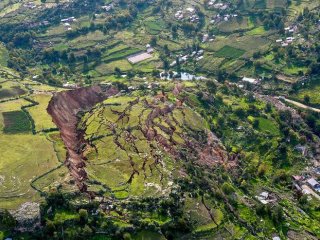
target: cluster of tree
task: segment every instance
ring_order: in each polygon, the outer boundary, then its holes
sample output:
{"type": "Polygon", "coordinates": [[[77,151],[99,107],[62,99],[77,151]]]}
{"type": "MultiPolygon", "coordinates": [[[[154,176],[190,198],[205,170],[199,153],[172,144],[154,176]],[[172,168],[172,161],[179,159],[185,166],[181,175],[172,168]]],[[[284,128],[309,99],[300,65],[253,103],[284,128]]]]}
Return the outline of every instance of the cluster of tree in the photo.
{"type": "Polygon", "coordinates": [[[259,12],[259,19],[262,21],[265,28],[265,29],[269,30],[270,29],[277,29],[283,31],[284,31],[284,24],[285,12],[270,12],[262,11],[264,12],[259,12]]]}
{"type": "Polygon", "coordinates": [[[262,217],[269,217],[273,222],[276,227],[279,227],[283,221],[284,219],[284,214],[281,206],[279,205],[272,207],[268,204],[269,205],[258,204],[256,207],[256,214],[262,217]]]}

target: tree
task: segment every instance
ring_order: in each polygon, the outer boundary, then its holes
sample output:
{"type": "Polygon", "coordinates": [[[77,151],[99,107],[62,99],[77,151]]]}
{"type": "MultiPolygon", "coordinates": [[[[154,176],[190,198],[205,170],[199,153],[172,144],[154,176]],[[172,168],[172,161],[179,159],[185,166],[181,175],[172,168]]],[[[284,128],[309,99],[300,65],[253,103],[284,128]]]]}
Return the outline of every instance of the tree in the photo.
{"type": "Polygon", "coordinates": [[[114,71],[117,77],[120,77],[122,72],[121,73],[121,69],[119,67],[115,67],[114,71]]]}
{"type": "Polygon", "coordinates": [[[132,239],[130,233],[125,233],[123,234],[123,238],[124,240],[128,240],[132,239]]]}
{"type": "Polygon", "coordinates": [[[232,187],[230,183],[226,182],[224,184],[223,182],[222,188],[223,192],[228,195],[234,192],[234,188],[232,187]]]}
{"type": "Polygon", "coordinates": [[[273,209],[272,214],[272,219],[274,223],[276,226],[282,223],[283,219],[283,211],[281,207],[279,206],[277,206],[273,209]]]}
{"type": "Polygon", "coordinates": [[[10,214],[8,210],[4,210],[4,211],[0,216],[0,225],[3,225],[9,228],[14,228],[16,224],[16,222],[12,215],[10,214]]]}
{"type": "Polygon", "coordinates": [[[81,209],[79,210],[79,214],[80,222],[82,223],[86,223],[88,219],[88,213],[86,209],[81,209]]]}
{"type": "Polygon", "coordinates": [[[255,129],[256,127],[256,130],[259,126],[259,119],[254,119],[253,124],[252,124],[255,129]]]}
{"type": "Polygon", "coordinates": [[[215,83],[211,80],[210,80],[206,82],[206,85],[209,93],[211,94],[215,94],[217,89],[217,87],[215,83]]]}
{"type": "Polygon", "coordinates": [[[310,96],[309,95],[305,95],[304,98],[304,102],[307,104],[311,103],[310,102],[310,96]]]}
{"type": "Polygon", "coordinates": [[[157,45],[157,38],[153,36],[150,41],[150,45],[154,47],[155,46],[157,45]]]}
{"type": "Polygon", "coordinates": [[[265,112],[270,113],[272,110],[272,106],[268,101],[267,105],[266,103],[265,112]]]}
{"type": "Polygon", "coordinates": [[[92,235],[93,232],[91,228],[87,225],[85,225],[82,229],[82,235],[84,236],[88,236],[92,235]]]}

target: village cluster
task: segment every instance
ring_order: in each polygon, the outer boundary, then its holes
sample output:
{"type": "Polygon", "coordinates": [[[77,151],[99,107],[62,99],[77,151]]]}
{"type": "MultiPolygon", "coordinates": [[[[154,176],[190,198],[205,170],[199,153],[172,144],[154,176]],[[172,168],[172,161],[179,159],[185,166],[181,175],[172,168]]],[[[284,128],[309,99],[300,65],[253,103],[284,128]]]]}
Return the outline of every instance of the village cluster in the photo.
{"type": "Polygon", "coordinates": [[[175,14],[175,18],[178,20],[188,19],[191,21],[189,22],[195,23],[199,21],[199,17],[196,13],[196,12],[195,8],[191,7],[187,7],[185,11],[181,10],[178,10],[175,14]]]}
{"type": "Polygon", "coordinates": [[[69,18],[61,19],[61,22],[64,26],[67,31],[71,31],[72,29],[71,24],[77,21],[78,20],[74,17],[67,17],[69,18]]]}
{"type": "MultiPolygon", "coordinates": [[[[276,40],[276,44],[277,43],[281,44],[282,47],[286,47],[293,43],[293,42],[295,39],[295,37],[291,36],[290,36],[283,39],[281,38],[276,40]]],[[[288,26],[290,27],[285,27],[284,30],[286,34],[293,34],[297,32],[298,31],[298,27],[296,26],[288,26]]]]}
{"type": "MultiPolygon", "coordinates": [[[[181,54],[177,56],[179,63],[183,63],[188,61],[187,60],[191,59],[195,59],[197,61],[201,60],[202,59],[203,59],[204,50],[200,49],[202,50],[194,51],[190,54],[183,55],[181,54]]],[[[176,60],[174,61],[169,65],[172,67],[177,65],[177,61],[176,60]]]]}

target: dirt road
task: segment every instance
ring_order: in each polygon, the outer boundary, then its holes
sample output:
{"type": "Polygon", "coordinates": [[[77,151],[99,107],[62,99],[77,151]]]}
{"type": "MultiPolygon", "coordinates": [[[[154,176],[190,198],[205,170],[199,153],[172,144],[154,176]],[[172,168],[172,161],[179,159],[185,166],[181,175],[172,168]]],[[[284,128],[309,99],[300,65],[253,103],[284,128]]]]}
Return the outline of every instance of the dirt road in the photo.
{"type": "Polygon", "coordinates": [[[281,97],[283,100],[296,106],[301,108],[314,111],[320,113],[320,109],[315,108],[308,106],[296,101],[292,100],[282,97],[281,97]]]}

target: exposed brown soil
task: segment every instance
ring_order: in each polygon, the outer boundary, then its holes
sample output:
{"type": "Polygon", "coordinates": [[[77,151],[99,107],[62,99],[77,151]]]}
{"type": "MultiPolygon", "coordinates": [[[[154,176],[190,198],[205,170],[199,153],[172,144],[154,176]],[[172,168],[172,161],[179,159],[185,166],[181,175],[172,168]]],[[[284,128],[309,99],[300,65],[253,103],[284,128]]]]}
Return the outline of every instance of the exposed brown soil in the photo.
{"type": "Polygon", "coordinates": [[[79,129],[77,128],[79,120],[78,112],[88,110],[98,103],[106,99],[119,93],[119,90],[113,87],[92,86],[90,87],[81,88],[69,91],[60,92],[55,94],[50,101],[47,110],[52,117],[54,123],[56,124],[60,131],[61,136],[67,150],[67,154],[65,164],[69,169],[70,173],[74,178],[81,192],[87,191],[87,186],[85,182],[87,178],[87,174],[84,168],[85,166],[85,160],[83,154],[83,149],[87,143],[84,138],[85,129],[79,129]]]}
{"type": "Polygon", "coordinates": [[[23,95],[27,93],[23,88],[22,90],[19,86],[15,86],[10,89],[6,89],[0,90],[0,99],[9,98],[18,96],[23,95]]]}

